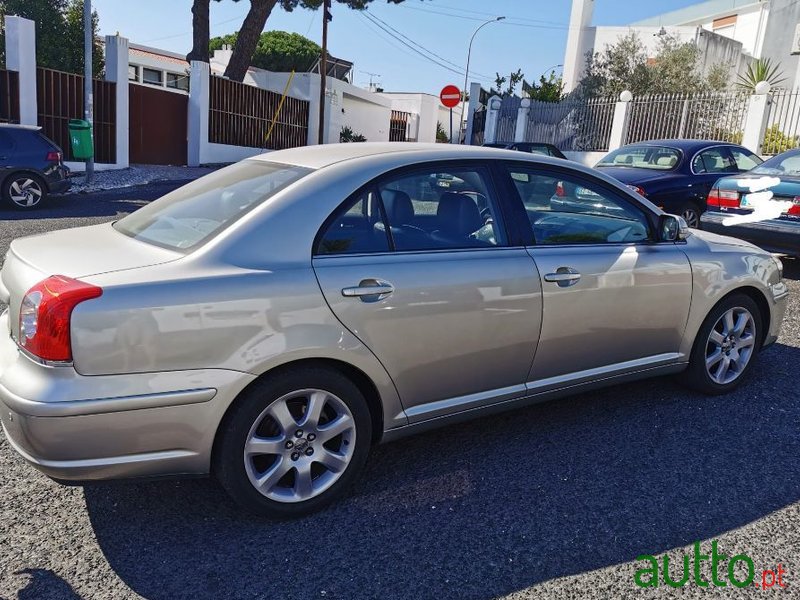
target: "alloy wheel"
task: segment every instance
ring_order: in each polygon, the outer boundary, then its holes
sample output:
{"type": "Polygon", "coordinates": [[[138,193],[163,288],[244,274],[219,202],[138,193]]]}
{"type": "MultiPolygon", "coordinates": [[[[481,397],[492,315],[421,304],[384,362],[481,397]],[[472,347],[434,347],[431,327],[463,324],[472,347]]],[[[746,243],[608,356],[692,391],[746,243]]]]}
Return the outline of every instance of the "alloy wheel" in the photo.
{"type": "Polygon", "coordinates": [[[755,322],[751,313],[743,307],[733,307],[724,312],[715,324],[710,333],[706,344],[705,363],[707,372],[712,381],[721,385],[729,384],[740,376],[751,359],[755,349],[756,335],[755,322]]]}
{"type": "Polygon", "coordinates": [[[682,211],[680,216],[684,219],[686,223],[689,228],[698,228],[700,222],[698,213],[696,209],[692,208],[687,208],[682,211]]]}
{"type": "Polygon", "coordinates": [[[34,179],[27,177],[20,177],[11,182],[9,189],[9,196],[12,202],[22,208],[30,208],[36,206],[41,200],[43,195],[43,191],[40,184],[34,179]]]}
{"type": "Polygon", "coordinates": [[[289,393],[272,402],[256,419],[247,436],[244,447],[245,468],[249,481],[261,494],[274,501],[285,503],[303,502],[319,495],[332,486],[346,470],[354,453],[356,438],[355,420],[350,410],[342,400],[329,392],[318,389],[304,389],[289,393]]]}

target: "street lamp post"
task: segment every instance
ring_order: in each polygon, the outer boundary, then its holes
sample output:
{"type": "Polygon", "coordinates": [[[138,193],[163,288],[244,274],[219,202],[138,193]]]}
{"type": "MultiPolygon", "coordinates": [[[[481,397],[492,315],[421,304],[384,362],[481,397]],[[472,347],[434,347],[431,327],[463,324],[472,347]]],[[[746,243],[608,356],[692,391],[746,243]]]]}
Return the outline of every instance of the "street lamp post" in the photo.
{"type": "MultiPolygon", "coordinates": [[[[504,20],[506,16],[498,16],[498,17],[488,20],[480,25],[474,32],[470,40],[466,65],[464,87],[462,91],[462,103],[461,124],[464,120],[464,115],[466,108],[466,98],[468,82],[469,70],[471,55],[471,47],[477,33],[488,24],[504,20]]],[[[460,133],[460,126],[459,131],[460,133]]]]}

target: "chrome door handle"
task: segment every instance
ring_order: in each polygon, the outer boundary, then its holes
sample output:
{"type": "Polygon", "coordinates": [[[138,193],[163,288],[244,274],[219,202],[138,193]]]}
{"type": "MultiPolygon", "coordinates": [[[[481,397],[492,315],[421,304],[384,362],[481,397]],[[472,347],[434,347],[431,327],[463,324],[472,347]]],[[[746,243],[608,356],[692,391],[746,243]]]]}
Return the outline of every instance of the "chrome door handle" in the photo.
{"type": "Polygon", "coordinates": [[[574,269],[569,267],[559,267],[555,273],[549,273],[544,275],[544,280],[547,282],[552,282],[557,283],[559,287],[568,287],[577,283],[581,277],[580,273],[574,269]]]}
{"type": "Polygon", "coordinates": [[[387,282],[375,279],[365,279],[360,282],[358,286],[343,288],[341,292],[344,297],[358,297],[365,302],[372,302],[380,300],[386,297],[390,294],[394,292],[394,286],[387,282]]]}

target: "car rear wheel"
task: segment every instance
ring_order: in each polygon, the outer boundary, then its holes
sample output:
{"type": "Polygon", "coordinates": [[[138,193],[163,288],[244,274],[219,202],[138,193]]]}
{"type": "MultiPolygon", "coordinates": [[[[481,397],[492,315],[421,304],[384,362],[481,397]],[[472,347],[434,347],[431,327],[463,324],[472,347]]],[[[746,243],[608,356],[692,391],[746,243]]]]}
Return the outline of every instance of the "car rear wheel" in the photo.
{"type": "Polygon", "coordinates": [[[688,227],[696,229],[700,227],[700,209],[694,204],[690,203],[681,207],[678,213],[687,223],[688,227]]]}
{"type": "Polygon", "coordinates": [[[320,509],[340,496],[363,468],[371,442],[371,421],[366,401],[356,385],[337,371],[319,367],[304,367],[258,381],[245,391],[223,424],[214,453],[214,472],[223,487],[242,506],[261,515],[280,518],[301,516],[320,509]]]}
{"type": "Polygon", "coordinates": [[[736,294],[727,298],[721,302],[711,311],[698,332],[687,372],[687,382],[691,387],[708,394],[721,394],[732,390],[739,385],[751,367],[760,345],[762,321],[758,307],[752,299],[745,295],[736,294]]]}
{"type": "Polygon", "coordinates": [[[47,190],[46,186],[40,178],[35,175],[28,173],[15,173],[6,178],[3,184],[2,195],[7,204],[14,208],[21,210],[31,210],[39,207],[47,196],[47,190]]]}

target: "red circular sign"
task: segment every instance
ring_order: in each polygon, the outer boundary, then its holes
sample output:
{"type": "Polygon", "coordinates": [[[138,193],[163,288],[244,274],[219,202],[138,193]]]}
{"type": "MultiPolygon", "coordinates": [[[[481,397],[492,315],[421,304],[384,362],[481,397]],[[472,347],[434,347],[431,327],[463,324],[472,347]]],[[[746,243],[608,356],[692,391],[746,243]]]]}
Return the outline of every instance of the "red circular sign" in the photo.
{"type": "Polygon", "coordinates": [[[440,91],[440,99],[443,105],[448,108],[454,108],[461,102],[461,93],[458,87],[454,85],[447,85],[440,91]]]}

